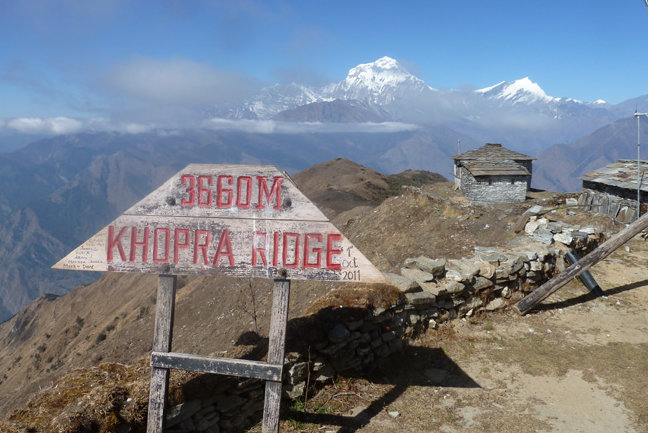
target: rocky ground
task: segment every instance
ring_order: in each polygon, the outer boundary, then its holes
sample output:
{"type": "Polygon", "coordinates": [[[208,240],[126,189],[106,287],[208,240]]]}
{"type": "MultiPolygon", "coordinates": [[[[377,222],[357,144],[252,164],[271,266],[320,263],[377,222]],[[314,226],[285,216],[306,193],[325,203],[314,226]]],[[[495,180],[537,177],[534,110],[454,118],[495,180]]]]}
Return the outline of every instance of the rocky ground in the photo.
{"type": "MultiPolygon", "coordinates": [[[[648,313],[648,243],[639,236],[591,270],[608,297],[590,300],[583,286],[574,281],[548,299],[528,316],[520,317],[509,311],[483,314],[464,320],[455,320],[425,334],[376,369],[361,375],[339,377],[318,393],[288,408],[282,419],[282,432],[380,432],[403,431],[480,432],[523,431],[594,432],[640,432],[648,430],[648,313]]],[[[76,289],[66,296],[41,298],[11,320],[0,325],[0,405],[0,415],[6,415],[43,391],[53,393],[68,373],[110,362],[136,365],[125,377],[146,368],[145,358],[151,346],[156,280],[154,276],[107,274],[96,283],[76,289]]],[[[525,203],[510,205],[472,206],[445,182],[423,187],[424,194],[399,194],[401,179],[390,179],[341,159],[307,174],[311,193],[319,196],[336,226],[383,271],[397,271],[408,256],[456,258],[472,256],[475,246],[504,246],[515,234],[513,229],[523,212],[533,205],[562,206],[566,196],[532,191],[525,203]]],[[[240,279],[180,278],[174,330],[174,350],[207,355],[235,356],[248,350],[251,343],[240,337],[251,331],[266,335],[268,327],[269,281],[240,279]]],[[[292,318],[304,313],[315,300],[329,291],[333,284],[295,283],[290,308],[292,318]]],[[[608,219],[577,211],[557,210],[570,224],[593,224],[606,230],[619,230],[608,219]]],[[[138,378],[136,388],[146,390],[138,378]]],[[[42,408],[47,400],[35,400],[42,408]]]]}
{"type": "Polygon", "coordinates": [[[506,432],[616,432],[639,433],[648,430],[648,279],[648,242],[638,237],[628,243],[629,251],[623,248],[592,268],[592,273],[606,294],[604,298],[593,299],[582,285],[575,281],[554,294],[528,315],[521,317],[510,311],[485,314],[468,320],[451,321],[445,326],[430,331],[368,376],[360,378],[343,377],[315,396],[302,407],[294,408],[284,422],[285,431],[294,432],[506,432]]]}

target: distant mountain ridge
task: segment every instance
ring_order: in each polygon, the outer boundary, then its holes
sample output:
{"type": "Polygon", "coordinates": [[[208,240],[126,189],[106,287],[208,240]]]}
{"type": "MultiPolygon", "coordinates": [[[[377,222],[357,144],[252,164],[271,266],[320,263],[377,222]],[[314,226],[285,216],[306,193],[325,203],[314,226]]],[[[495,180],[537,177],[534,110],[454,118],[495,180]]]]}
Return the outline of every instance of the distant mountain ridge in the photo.
{"type": "Polygon", "coordinates": [[[586,170],[607,164],[617,157],[632,158],[636,132],[629,105],[648,112],[648,94],[614,106],[599,102],[590,103],[549,96],[529,78],[499,84],[479,90],[437,90],[413,75],[394,59],[384,57],[375,62],[354,66],[344,80],[318,89],[298,84],[270,86],[239,106],[216,107],[204,114],[209,118],[246,119],[245,125],[263,118],[262,124],[293,126],[289,132],[244,132],[234,129],[163,130],[136,134],[109,132],[75,134],[46,138],[11,153],[0,153],[0,270],[0,321],[43,292],[63,293],[86,277],[48,269],[55,260],[85,239],[189,162],[271,164],[291,173],[333,158],[346,158],[388,175],[409,169],[433,171],[452,178],[452,156],[493,141],[525,154],[536,155],[533,185],[558,190],[578,190],[578,177],[586,170]],[[321,126],[317,133],[302,126],[321,126]],[[349,128],[358,125],[370,126],[365,129],[349,128]]]}
{"type": "MultiPolygon", "coordinates": [[[[633,118],[625,118],[605,126],[586,136],[570,144],[560,144],[551,146],[538,154],[538,159],[535,163],[533,172],[534,184],[538,188],[561,191],[579,191],[582,186],[581,176],[590,172],[621,159],[637,160],[637,121],[633,118]]],[[[648,119],[642,118],[640,122],[640,134],[642,142],[648,143],[648,119]]],[[[648,160],[648,146],[643,145],[640,150],[642,160],[648,160]]]]}
{"type": "MultiPolygon", "coordinates": [[[[18,151],[0,155],[0,283],[0,321],[7,319],[30,301],[45,293],[62,294],[76,285],[97,279],[98,274],[53,270],[50,266],[189,163],[270,164],[293,173],[317,163],[339,157],[353,158],[371,166],[385,168],[388,173],[413,168],[439,167],[448,175],[453,147],[447,148],[444,143],[454,140],[455,131],[421,130],[375,134],[252,134],[205,130],[177,132],[170,134],[145,133],[139,134],[102,133],[61,136],[38,141],[18,151]]],[[[464,137],[465,143],[471,143],[469,137],[464,137]]]]}
{"type": "MultiPolygon", "coordinates": [[[[383,57],[373,62],[360,64],[350,69],[346,77],[340,81],[317,87],[306,86],[298,83],[272,85],[263,89],[256,95],[234,107],[215,107],[207,112],[209,116],[231,119],[267,120],[272,119],[293,122],[326,122],[400,121],[428,127],[442,126],[451,128],[480,142],[501,142],[514,149],[528,153],[536,153],[553,144],[573,141],[609,123],[632,114],[627,101],[613,106],[601,100],[586,102],[572,98],[549,96],[539,84],[526,77],[512,81],[504,81],[482,89],[472,90],[439,90],[412,74],[394,58],[383,57]],[[367,115],[374,112],[378,117],[367,115]]],[[[648,110],[648,94],[634,99],[632,103],[641,110],[648,110]]]]}

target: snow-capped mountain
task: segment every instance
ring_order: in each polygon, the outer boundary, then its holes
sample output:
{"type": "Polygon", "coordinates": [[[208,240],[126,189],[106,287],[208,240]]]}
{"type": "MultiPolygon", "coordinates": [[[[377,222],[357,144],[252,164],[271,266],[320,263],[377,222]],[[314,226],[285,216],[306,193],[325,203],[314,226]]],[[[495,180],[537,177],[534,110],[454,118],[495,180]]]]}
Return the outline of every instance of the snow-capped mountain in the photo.
{"type": "Polygon", "coordinates": [[[345,80],[324,89],[325,92],[338,99],[353,99],[377,105],[387,105],[409,95],[418,95],[435,90],[420,79],[411,74],[395,59],[388,57],[383,57],[374,62],[358,65],[350,70],[345,80]]]}
{"type": "Polygon", "coordinates": [[[503,81],[493,86],[476,90],[475,92],[489,98],[509,101],[513,103],[535,103],[539,102],[546,103],[557,102],[561,98],[555,98],[547,95],[541,87],[536,83],[530,80],[528,76],[511,82],[503,81]]]}
{"type": "Polygon", "coordinates": [[[325,96],[318,90],[294,83],[286,85],[276,84],[262,89],[260,93],[253,98],[245,102],[240,106],[228,109],[224,117],[236,119],[268,119],[280,112],[316,102],[329,101],[333,99],[325,96]]]}
{"type": "MultiPolygon", "coordinates": [[[[438,90],[412,74],[395,59],[383,57],[373,62],[360,64],[350,69],[344,80],[321,87],[309,87],[296,83],[266,87],[253,97],[234,107],[216,107],[206,112],[206,116],[234,119],[273,119],[288,122],[354,122],[399,121],[419,126],[450,127],[479,141],[502,141],[519,150],[534,153],[554,143],[572,141],[608,123],[632,114],[625,103],[612,106],[603,101],[585,102],[570,98],[549,96],[537,83],[526,77],[512,81],[506,81],[478,90],[438,90]]],[[[643,107],[644,99],[637,98],[643,107]]]]}
{"type": "Polygon", "coordinates": [[[410,73],[397,61],[389,57],[383,57],[372,63],[361,64],[351,69],[345,79],[339,82],[330,84],[320,88],[313,88],[294,83],[287,85],[281,85],[277,84],[263,89],[259,94],[236,107],[225,110],[210,110],[210,114],[222,113],[225,117],[237,119],[269,119],[281,112],[309,104],[321,102],[328,102],[336,99],[358,101],[367,105],[384,106],[400,100],[419,96],[436,91],[421,80],[410,73]]]}

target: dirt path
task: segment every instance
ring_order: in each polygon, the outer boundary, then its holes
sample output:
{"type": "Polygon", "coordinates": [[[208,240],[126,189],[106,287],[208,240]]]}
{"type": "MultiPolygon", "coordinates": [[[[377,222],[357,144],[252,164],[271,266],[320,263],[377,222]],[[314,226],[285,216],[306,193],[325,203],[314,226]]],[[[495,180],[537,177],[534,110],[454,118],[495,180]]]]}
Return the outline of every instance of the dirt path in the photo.
{"type": "Polygon", "coordinates": [[[343,378],[307,403],[307,413],[300,412],[303,408],[294,408],[284,426],[285,431],[356,432],[564,432],[617,432],[638,433],[648,431],[648,265],[648,242],[637,238],[629,243],[630,252],[622,248],[591,270],[606,294],[607,298],[591,299],[582,285],[574,281],[553,295],[531,314],[522,318],[510,312],[486,315],[468,320],[462,320],[428,333],[367,378],[343,378]]]}

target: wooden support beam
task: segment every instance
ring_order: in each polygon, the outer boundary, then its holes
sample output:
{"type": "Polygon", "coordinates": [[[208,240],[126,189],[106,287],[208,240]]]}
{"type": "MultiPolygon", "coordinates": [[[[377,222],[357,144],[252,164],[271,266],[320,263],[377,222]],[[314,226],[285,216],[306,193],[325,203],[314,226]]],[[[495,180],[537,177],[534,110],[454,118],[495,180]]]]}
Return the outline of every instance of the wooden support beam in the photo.
{"type": "MultiPolygon", "coordinates": [[[[153,351],[160,352],[169,352],[171,348],[175,298],[176,284],[176,276],[168,275],[159,275],[156,306],[156,312],[154,336],[153,351]]],[[[169,373],[169,368],[160,368],[152,366],[150,388],[147,428],[147,433],[162,433],[164,429],[165,418],[164,413],[168,391],[169,373]]]]}
{"type": "Polygon", "coordinates": [[[159,368],[176,369],[233,376],[277,381],[281,381],[282,365],[274,365],[266,362],[240,359],[202,356],[198,355],[181,353],[152,352],[152,366],[159,368]]]}
{"type": "Polygon", "coordinates": [[[578,276],[595,264],[609,255],[627,242],[643,230],[648,227],[648,212],[630,225],[613,236],[594,250],[577,262],[539,287],[513,306],[513,310],[522,315],[526,313],[537,304],[562,287],[572,279],[578,276]]]}
{"type": "MultiPolygon", "coordinates": [[[[274,279],[273,299],[269,340],[268,362],[272,364],[283,366],[285,350],[285,341],[288,313],[288,309],[290,290],[290,280],[282,279],[274,279]]],[[[281,398],[281,392],[282,384],[280,375],[279,380],[274,381],[272,380],[266,381],[263,421],[262,422],[262,433],[278,433],[281,398]]]]}

